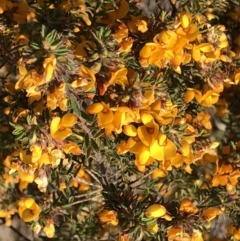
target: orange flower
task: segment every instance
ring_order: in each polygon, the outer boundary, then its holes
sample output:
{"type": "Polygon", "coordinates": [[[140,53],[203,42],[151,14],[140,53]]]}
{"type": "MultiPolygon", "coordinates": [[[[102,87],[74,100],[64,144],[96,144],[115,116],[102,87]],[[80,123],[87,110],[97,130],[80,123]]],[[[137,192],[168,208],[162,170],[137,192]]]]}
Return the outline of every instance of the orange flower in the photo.
{"type": "Polygon", "coordinates": [[[222,211],[217,208],[211,207],[206,209],[201,213],[201,217],[205,219],[205,220],[209,222],[215,218],[217,216],[223,213],[222,212],[222,211]]]}
{"type": "Polygon", "coordinates": [[[190,214],[196,214],[198,211],[198,209],[189,199],[185,198],[187,199],[183,199],[180,205],[179,211],[180,210],[182,212],[184,212],[190,214]]]}
{"type": "Polygon", "coordinates": [[[112,224],[110,225],[117,226],[119,221],[118,221],[117,217],[117,213],[115,211],[111,210],[104,210],[100,212],[98,216],[99,216],[99,219],[101,223],[112,224]]]}

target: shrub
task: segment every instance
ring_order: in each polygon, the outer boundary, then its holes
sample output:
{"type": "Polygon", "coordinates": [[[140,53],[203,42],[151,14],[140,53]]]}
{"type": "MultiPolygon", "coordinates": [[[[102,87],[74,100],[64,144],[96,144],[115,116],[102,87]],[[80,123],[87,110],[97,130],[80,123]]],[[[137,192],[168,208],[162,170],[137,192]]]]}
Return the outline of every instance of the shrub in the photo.
{"type": "Polygon", "coordinates": [[[100,240],[104,239],[124,241],[138,240],[151,241],[194,241],[227,239],[240,240],[239,206],[240,148],[239,108],[240,78],[240,8],[237,1],[223,0],[166,0],[162,1],[148,0],[135,1],[119,0],[40,0],[14,1],[2,0],[0,4],[0,64],[3,69],[0,85],[1,136],[0,161],[1,194],[0,217],[5,219],[5,225],[11,225],[12,215],[17,215],[44,239],[65,240],[100,240]],[[213,226],[227,216],[223,230],[212,232],[213,226]]]}

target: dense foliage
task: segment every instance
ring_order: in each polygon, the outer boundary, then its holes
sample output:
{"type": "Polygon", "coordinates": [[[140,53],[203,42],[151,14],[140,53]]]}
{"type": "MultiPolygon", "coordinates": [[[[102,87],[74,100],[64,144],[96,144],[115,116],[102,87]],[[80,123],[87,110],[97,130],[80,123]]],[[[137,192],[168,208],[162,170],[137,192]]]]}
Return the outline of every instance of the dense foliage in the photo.
{"type": "Polygon", "coordinates": [[[17,215],[45,240],[70,240],[173,241],[240,240],[240,168],[240,7],[237,0],[87,0],[30,0],[20,1],[0,0],[0,65],[2,69],[0,83],[0,215],[10,227],[13,215],[17,215]],[[217,224],[224,219],[222,227],[217,224]]]}

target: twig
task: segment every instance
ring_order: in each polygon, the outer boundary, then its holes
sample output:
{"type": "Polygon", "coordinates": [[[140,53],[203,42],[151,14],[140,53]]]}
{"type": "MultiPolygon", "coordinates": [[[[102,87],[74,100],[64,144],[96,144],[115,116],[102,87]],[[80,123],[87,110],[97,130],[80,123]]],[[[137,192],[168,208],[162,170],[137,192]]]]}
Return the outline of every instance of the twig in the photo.
{"type": "Polygon", "coordinates": [[[82,178],[76,177],[74,177],[73,180],[75,180],[80,183],[89,185],[90,186],[96,187],[100,189],[101,190],[102,190],[102,186],[94,184],[91,183],[82,178]]]}
{"type": "MultiPolygon", "coordinates": [[[[74,206],[72,205],[75,205],[89,201],[96,202],[98,202],[98,200],[95,201],[95,199],[94,201],[92,197],[87,199],[81,200],[79,200],[70,204],[70,205],[74,206]]],[[[103,195],[96,195],[95,198],[99,198],[103,195]]],[[[62,208],[68,207],[69,205],[68,203],[67,205],[63,205],[62,208]]]]}
{"type": "Polygon", "coordinates": [[[100,191],[102,190],[97,190],[87,193],[75,196],[73,197],[78,198],[84,197],[88,195],[92,195],[99,192],[100,191]]]}

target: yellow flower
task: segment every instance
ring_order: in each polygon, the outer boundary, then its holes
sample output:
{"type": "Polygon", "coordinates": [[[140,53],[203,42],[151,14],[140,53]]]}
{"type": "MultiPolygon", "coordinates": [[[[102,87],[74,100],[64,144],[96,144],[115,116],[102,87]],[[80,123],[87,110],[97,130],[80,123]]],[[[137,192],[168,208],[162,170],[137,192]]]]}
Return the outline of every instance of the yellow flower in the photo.
{"type": "Polygon", "coordinates": [[[196,24],[190,23],[190,25],[188,21],[187,20],[187,16],[185,15],[183,15],[182,21],[182,25],[187,26],[185,29],[183,26],[179,26],[176,31],[176,33],[179,37],[187,39],[190,43],[191,42],[195,40],[196,40],[199,34],[199,30],[196,24]]]}
{"type": "Polygon", "coordinates": [[[71,85],[72,85],[73,89],[74,88],[82,87],[85,92],[87,92],[91,90],[94,86],[96,82],[96,78],[94,72],[90,69],[81,64],[79,72],[79,78],[77,80],[73,81],[71,85]]]}
{"type": "Polygon", "coordinates": [[[75,143],[70,141],[67,141],[66,144],[65,143],[63,147],[62,147],[64,152],[67,154],[71,153],[71,154],[75,155],[79,155],[81,154],[81,150],[79,146],[75,143]]]}
{"type": "Polygon", "coordinates": [[[118,221],[117,217],[117,213],[115,211],[111,210],[104,210],[102,211],[98,214],[100,222],[103,223],[110,224],[114,226],[117,226],[119,221],[118,221]]]}
{"type": "Polygon", "coordinates": [[[113,112],[109,106],[102,102],[103,103],[96,103],[91,105],[86,108],[87,113],[92,114],[97,114],[99,128],[100,127],[104,128],[107,125],[112,123],[114,119],[114,115],[113,112]]]}
{"type": "Polygon", "coordinates": [[[184,29],[188,28],[191,22],[191,15],[188,13],[183,12],[183,13],[180,14],[180,20],[181,24],[184,29]]]}
{"type": "Polygon", "coordinates": [[[196,123],[201,125],[208,130],[212,129],[212,127],[210,119],[210,115],[208,113],[204,112],[199,112],[201,113],[198,113],[197,117],[193,119],[193,123],[196,123]]]}
{"type": "Polygon", "coordinates": [[[150,147],[150,156],[157,160],[162,161],[167,160],[171,160],[175,155],[177,150],[175,144],[169,139],[168,139],[166,135],[162,134],[160,134],[159,137],[159,139],[155,141],[154,142],[150,147]]]}
{"type": "Polygon", "coordinates": [[[45,232],[46,236],[49,238],[53,238],[55,233],[55,228],[52,220],[48,220],[44,228],[43,227],[43,232],[45,232]]]}
{"type": "Polygon", "coordinates": [[[201,217],[205,219],[205,220],[209,222],[215,218],[217,216],[223,213],[222,212],[220,209],[212,207],[206,209],[201,213],[201,217]]]}
{"type": "Polygon", "coordinates": [[[66,85],[65,83],[61,83],[58,88],[56,88],[53,92],[47,93],[47,107],[48,107],[52,110],[54,110],[59,106],[62,111],[67,111],[68,109],[68,105],[67,107],[68,101],[68,100],[65,96],[65,91],[66,93],[65,87],[66,89],[66,85]]]}
{"type": "Polygon", "coordinates": [[[128,29],[126,25],[122,23],[120,23],[120,26],[119,24],[117,32],[112,35],[115,39],[116,37],[116,41],[119,43],[121,43],[124,38],[128,37],[128,29]]]}
{"type": "Polygon", "coordinates": [[[143,33],[144,33],[148,30],[147,23],[145,20],[138,20],[137,19],[136,24],[138,31],[139,31],[143,33]]]}
{"type": "Polygon", "coordinates": [[[198,209],[189,199],[185,198],[187,199],[183,199],[180,205],[179,211],[180,210],[182,212],[184,212],[190,214],[196,214],[198,211],[198,209]]]}
{"type": "Polygon", "coordinates": [[[34,200],[35,199],[29,198],[22,198],[18,203],[19,208],[18,209],[18,213],[21,219],[26,222],[30,222],[35,220],[39,215],[41,211],[41,209],[38,205],[34,200]]]}
{"type": "Polygon", "coordinates": [[[126,68],[123,68],[118,70],[114,73],[112,73],[110,80],[108,82],[108,86],[115,84],[122,85],[122,86],[126,86],[128,85],[127,70],[126,68]]]}
{"type": "Polygon", "coordinates": [[[169,30],[165,31],[164,31],[160,33],[154,37],[154,41],[155,43],[159,43],[163,48],[169,50],[174,48],[177,43],[178,39],[178,38],[177,34],[173,31],[169,30]]]}
{"type": "Polygon", "coordinates": [[[141,50],[139,54],[140,58],[139,61],[142,67],[147,67],[152,64],[157,64],[155,65],[159,66],[159,62],[158,64],[159,59],[161,59],[164,54],[164,49],[162,48],[160,44],[156,43],[146,43],[144,47],[141,50]]]}
{"type": "Polygon", "coordinates": [[[135,41],[130,37],[126,37],[128,38],[123,39],[121,43],[120,42],[120,46],[119,51],[121,52],[128,53],[130,52],[133,45],[133,41],[135,41]]]}
{"type": "Polygon", "coordinates": [[[165,207],[159,204],[154,204],[150,206],[146,209],[145,213],[148,218],[159,218],[165,215],[166,213],[167,212],[165,207]]]}
{"type": "Polygon", "coordinates": [[[189,88],[185,94],[184,100],[187,104],[188,103],[195,97],[198,103],[203,106],[206,107],[212,107],[212,105],[218,102],[219,97],[219,93],[217,93],[211,90],[208,90],[205,94],[201,95],[203,94],[199,91],[191,88],[189,88]]]}
{"type": "Polygon", "coordinates": [[[0,218],[5,218],[5,225],[9,227],[10,225],[11,227],[12,222],[12,218],[11,216],[15,214],[17,210],[10,205],[9,205],[5,208],[7,209],[2,210],[4,209],[0,209],[0,218]]]}
{"type": "Polygon", "coordinates": [[[209,43],[204,43],[197,45],[193,45],[192,51],[192,55],[193,59],[197,62],[202,61],[200,60],[204,59],[204,55],[202,54],[206,53],[205,54],[213,52],[214,50],[213,46],[209,43]]]}
{"type": "Polygon", "coordinates": [[[72,135],[72,130],[69,128],[72,127],[77,121],[77,117],[74,115],[70,113],[66,113],[62,118],[58,117],[54,117],[51,123],[50,127],[51,135],[54,139],[59,140],[63,140],[67,138],[68,136],[72,135]]]}
{"type": "Polygon", "coordinates": [[[153,119],[151,122],[147,123],[144,125],[139,126],[137,130],[137,134],[139,138],[142,142],[143,144],[147,146],[151,146],[155,140],[157,140],[159,136],[159,128],[158,123],[157,125],[153,119]]]}

